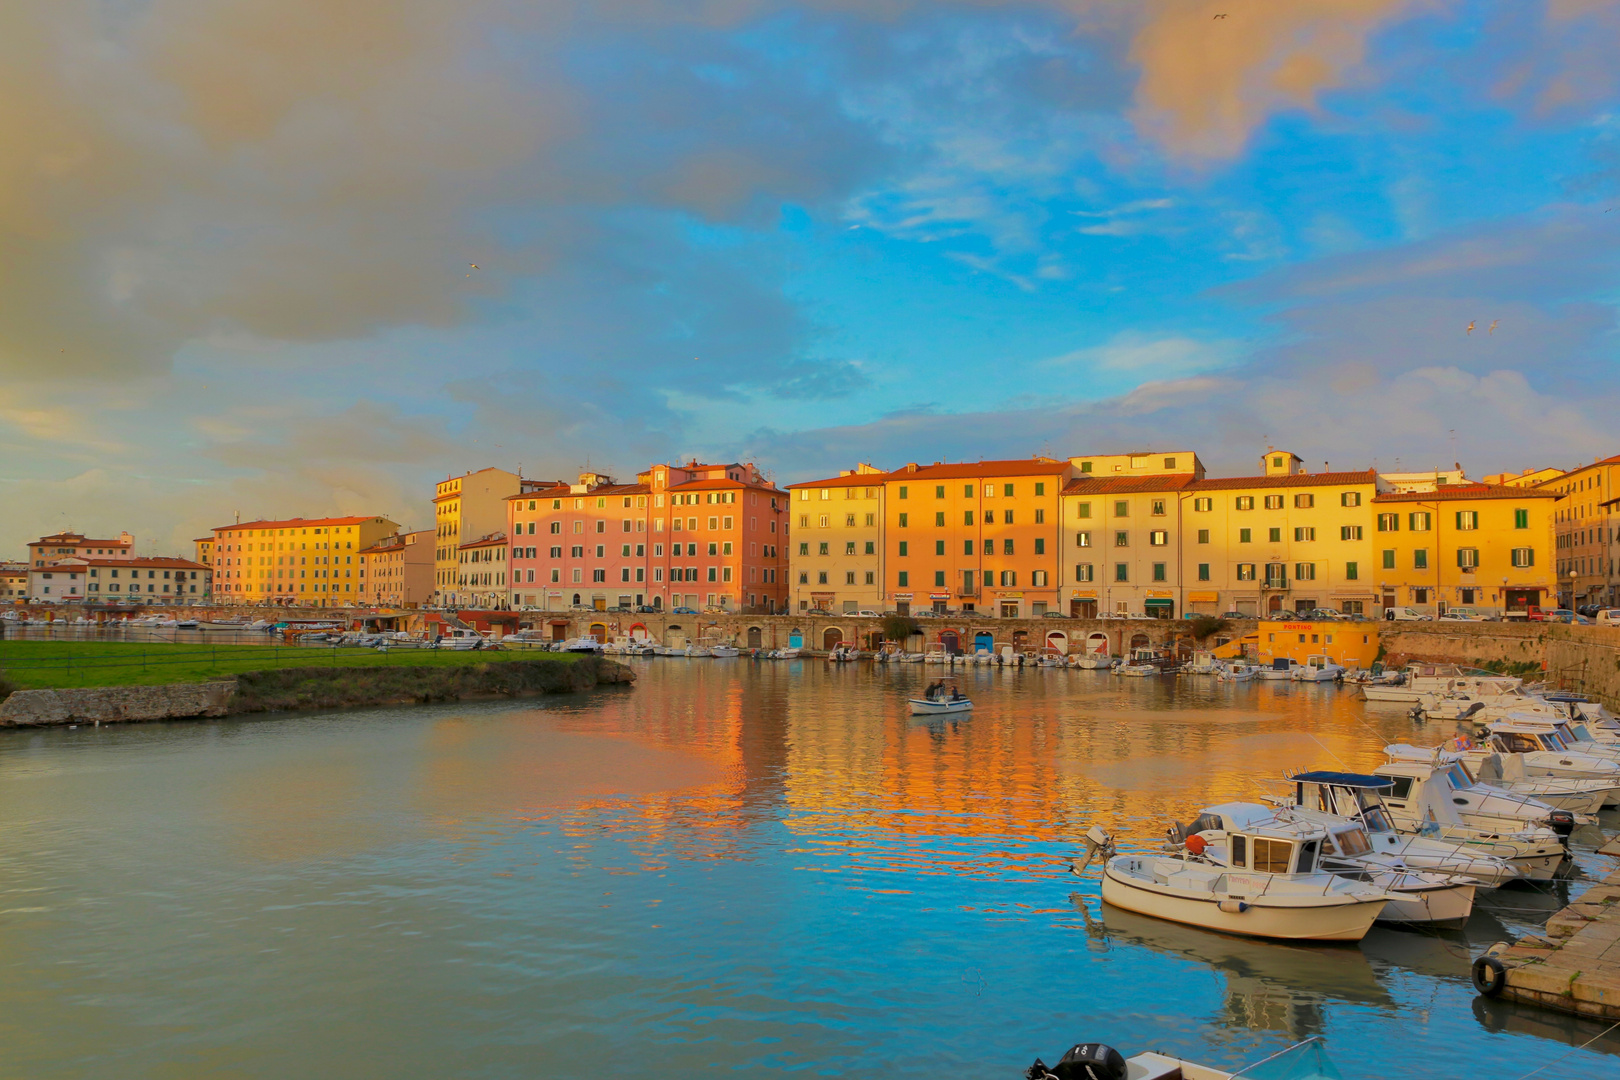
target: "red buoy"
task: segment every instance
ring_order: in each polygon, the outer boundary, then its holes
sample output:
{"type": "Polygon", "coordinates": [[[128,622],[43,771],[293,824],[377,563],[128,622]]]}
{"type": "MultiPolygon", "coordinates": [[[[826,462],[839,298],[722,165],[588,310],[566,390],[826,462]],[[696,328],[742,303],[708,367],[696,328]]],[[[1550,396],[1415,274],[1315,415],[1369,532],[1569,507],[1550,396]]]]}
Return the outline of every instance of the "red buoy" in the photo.
{"type": "Polygon", "coordinates": [[[1194,834],[1187,837],[1185,844],[1186,850],[1191,854],[1196,855],[1200,855],[1204,853],[1206,846],[1205,840],[1199,834],[1194,834]]]}

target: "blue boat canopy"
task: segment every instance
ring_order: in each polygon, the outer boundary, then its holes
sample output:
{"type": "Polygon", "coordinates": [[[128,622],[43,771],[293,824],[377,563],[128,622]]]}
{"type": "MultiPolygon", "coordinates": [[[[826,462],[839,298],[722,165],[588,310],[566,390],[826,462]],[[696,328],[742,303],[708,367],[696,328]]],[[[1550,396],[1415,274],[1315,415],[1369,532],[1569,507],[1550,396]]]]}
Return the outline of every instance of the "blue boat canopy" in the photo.
{"type": "Polygon", "coordinates": [[[1362,788],[1385,788],[1393,786],[1394,782],[1390,777],[1341,772],[1321,771],[1299,773],[1289,777],[1290,781],[1362,788]]]}

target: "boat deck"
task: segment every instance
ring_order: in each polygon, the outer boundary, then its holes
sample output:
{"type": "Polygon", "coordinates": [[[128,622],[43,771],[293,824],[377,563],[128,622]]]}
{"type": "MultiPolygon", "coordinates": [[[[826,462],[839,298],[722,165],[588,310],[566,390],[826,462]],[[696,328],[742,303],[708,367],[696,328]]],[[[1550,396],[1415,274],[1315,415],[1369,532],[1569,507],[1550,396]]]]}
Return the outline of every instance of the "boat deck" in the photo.
{"type": "Polygon", "coordinates": [[[1578,900],[1548,919],[1545,937],[1527,936],[1496,956],[1507,971],[1502,998],[1568,1013],[1611,1021],[1620,1021],[1620,871],[1615,871],[1585,891],[1578,900]]]}

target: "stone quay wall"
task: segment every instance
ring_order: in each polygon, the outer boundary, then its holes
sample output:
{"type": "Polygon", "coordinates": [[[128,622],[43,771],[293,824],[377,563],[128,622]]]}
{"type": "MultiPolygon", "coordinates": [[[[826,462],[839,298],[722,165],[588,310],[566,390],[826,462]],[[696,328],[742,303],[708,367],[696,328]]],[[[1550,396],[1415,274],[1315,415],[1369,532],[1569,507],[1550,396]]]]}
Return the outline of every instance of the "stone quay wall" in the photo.
{"type": "Polygon", "coordinates": [[[1620,627],[1511,622],[1491,623],[1382,623],[1382,638],[1388,665],[1399,665],[1413,661],[1447,662],[1476,665],[1492,661],[1538,664],[1545,671],[1548,683],[1558,688],[1590,694],[1614,709],[1620,708],[1620,627]]]}
{"type": "Polygon", "coordinates": [[[235,679],[216,682],[147,686],[20,690],[13,692],[0,702],[0,727],[28,727],[100,722],[106,723],[223,716],[229,713],[238,687],[235,679]]]}

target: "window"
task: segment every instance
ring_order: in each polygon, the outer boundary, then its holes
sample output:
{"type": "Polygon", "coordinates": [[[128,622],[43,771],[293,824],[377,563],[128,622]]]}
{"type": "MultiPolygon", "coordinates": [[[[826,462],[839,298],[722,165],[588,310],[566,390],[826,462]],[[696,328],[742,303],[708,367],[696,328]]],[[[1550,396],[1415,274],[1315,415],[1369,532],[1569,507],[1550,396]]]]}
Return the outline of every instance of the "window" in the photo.
{"type": "Polygon", "coordinates": [[[1305,542],[1314,541],[1315,537],[1315,531],[1314,527],[1296,527],[1294,531],[1294,540],[1297,542],[1305,542]]]}
{"type": "Polygon", "coordinates": [[[1004,538],[1003,543],[1003,554],[1008,555],[1014,554],[1014,538],[1004,538]]]}
{"type": "Polygon", "coordinates": [[[1045,492],[1045,482],[1037,482],[1035,485],[1035,494],[1037,497],[1044,496],[1045,492]]]}
{"type": "MultiPolygon", "coordinates": [[[[828,575],[826,571],[820,571],[818,574],[818,584],[828,584],[828,575]]],[[[695,580],[695,577],[689,577],[689,580],[695,580]]],[[[695,573],[695,571],[691,571],[690,573],[695,573]]]]}
{"type": "Polygon", "coordinates": [[[852,513],[850,514],[846,514],[846,527],[854,527],[856,524],[856,516],[852,513]]]}
{"type": "Polygon", "coordinates": [[[1014,485],[1010,483],[1004,485],[1004,496],[1010,498],[1014,496],[1014,485]]]}
{"type": "Polygon", "coordinates": [[[974,488],[972,484],[964,484],[964,498],[972,498],[974,494],[974,488]]]}
{"type": "Polygon", "coordinates": [[[944,512],[936,512],[935,517],[935,521],[936,527],[944,527],[945,523],[945,516],[944,512]]]}
{"type": "Polygon", "coordinates": [[[1268,530],[1268,538],[1270,543],[1281,543],[1281,528],[1277,527],[1273,527],[1268,530]]]}
{"type": "Polygon", "coordinates": [[[808,556],[809,552],[809,546],[807,542],[801,542],[799,545],[799,555],[804,556],[808,556]]]}
{"type": "Polygon", "coordinates": [[[1416,549],[1413,553],[1413,569],[1428,569],[1428,553],[1426,549],[1416,549]]]}
{"type": "MultiPolygon", "coordinates": [[[[1045,555],[1045,542],[1044,538],[1036,538],[1034,541],[1034,553],[1037,555],[1045,555]]],[[[1008,544],[1012,543],[1009,539],[1008,544]]]]}
{"type": "Polygon", "coordinates": [[[1295,579],[1301,581],[1315,580],[1315,563],[1297,563],[1295,567],[1295,579]]]}
{"type": "Polygon", "coordinates": [[[550,523],[550,532],[553,534],[559,534],[561,531],[561,521],[554,521],[550,523]]]}
{"type": "Polygon", "coordinates": [[[1126,582],[1129,580],[1128,573],[1128,564],[1124,563],[1115,563],[1115,569],[1114,580],[1117,582],[1126,582]]]}
{"type": "Polygon", "coordinates": [[[1233,835],[1231,839],[1231,864],[1236,867],[1247,867],[1247,837],[1242,835],[1233,835]]]}
{"type": "Polygon", "coordinates": [[[983,542],[983,553],[986,555],[993,555],[995,550],[993,539],[985,539],[983,542]]]}
{"type": "Polygon", "coordinates": [[[1377,531],[1382,532],[1394,532],[1399,530],[1399,513],[1383,513],[1378,515],[1377,520],[1377,531]]]}
{"type": "Polygon", "coordinates": [[[1093,564],[1087,563],[1083,563],[1075,565],[1075,582],[1090,582],[1094,581],[1094,569],[1093,564]]]}
{"type": "Polygon", "coordinates": [[[1150,531],[1150,546],[1166,546],[1168,541],[1168,535],[1167,531],[1161,530],[1150,531]]]}
{"type": "Polygon", "coordinates": [[[1358,541],[1362,539],[1362,526],[1356,525],[1350,525],[1346,526],[1341,526],[1341,540],[1348,541],[1358,541]]]}
{"type": "Polygon", "coordinates": [[[966,510],[964,513],[964,525],[970,527],[975,524],[975,515],[973,510],[966,510]]]}
{"type": "Polygon", "coordinates": [[[1256,564],[1248,563],[1239,563],[1237,566],[1237,580],[1242,581],[1252,581],[1256,580],[1256,564]]]}
{"type": "Polygon", "coordinates": [[[818,546],[818,555],[825,556],[829,555],[829,542],[820,542],[818,546]]]}
{"type": "Polygon", "coordinates": [[[904,557],[908,555],[908,542],[904,541],[900,541],[898,544],[898,555],[904,557]]]}
{"type": "Polygon", "coordinates": [[[1361,505],[1361,493],[1352,491],[1341,493],[1341,506],[1348,507],[1357,507],[1361,505]]]}
{"type": "Polygon", "coordinates": [[[1268,495],[1264,497],[1264,505],[1266,509],[1281,509],[1283,506],[1283,496],[1278,493],[1273,495],[1268,495]]]}
{"type": "Polygon", "coordinates": [[[1161,562],[1152,564],[1152,580],[1156,582],[1164,582],[1166,579],[1166,564],[1161,562]]]}
{"type": "Polygon", "coordinates": [[[1252,510],[1254,507],[1254,498],[1251,496],[1239,496],[1235,498],[1235,508],[1240,511],[1252,510]]]}
{"type": "Polygon", "coordinates": [[[875,575],[873,571],[866,571],[864,577],[864,584],[869,585],[875,585],[875,575]]]}
{"type": "Polygon", "coordinates": [[[1429,512],[1412,512],[1409,516],[1409,530],[1414,532],[1429,531],[1431,524],[1431,516],[1429,512]]]}
{"type": "Polygon", "coordinates": [[[1014,523],[1014,511],[1009,509],[1004,511],[1004,524],[1010,525],[1014,523]]]}
{"type": "Polygon", "coordinates": [[[845,545],[845,555],[856,555],[856,542],[852,541],[847,541],[845,545]]]}
{"type": "Polygon", "coordinates": [[[1031,587],[1046,587],[1048,584],[1048,572],[1043,570],[1036,570],[1031,572],[1031,587]]]}
{"type": "Polygon", "coordinates": [[[1208,497],[1198,497],[1193,500],[1193,508],[1195,512],[1207,512],[1212,510],[1212,499],[1208,497]]]}
{"type": "Polygon", "coordinates": [[[1116,531],[1115,536],[1115,547],[1128,547],[1128,533],[1124,531],[1116,531]]]}
{"type": "Polygon", "coordinates": [[[1514,509],[1514,529],[1527,529],[1529,526],[1529,517],[1528,510],[1524,509],[1514,509]]]}
{"type": "Polygon", "coordinates": [[[1000,583],[1003,588],[1017,587],[1017,571],[1002,571],[1000,574],[1000,583]]]}
{"type": "Polygon", "coordinates": [[[1392,549],[1386,549],[1382,551],[1382,568],[1388,570],[1396,569],[1396,551],[1392,549]]]}
{"type": "Polygon", "coordinates": [[[900,513],[898,516],[898,525],[903,528],[908,526],[908,513],[900,513]]]}
{"type": "Polygon", "coordinates": [[[908,486],[900,486],[898,490],[898,498],[904,500],[908,498],[908,486]]]}
{"type": "Polygon", "coordinates": [[[1352,581],[1359,579],[1358,563],[1354,561],[1346,562],[1346,568],[1345,579],[1352,581]]]}
{"type": "Polygon", "coordinates": [[[1084,532],[1077,532],[1075,542],[1077,547],[1087,547],[1091,546],[1091,534],[1088,530],[1084,532]]]}
{"type": "Polygon", "coordinates": [[[1239,543],[1247,544],[1252,542],[1252,530],[1249,528],[1243,528],[1239,530],[1239,543]]]}
{"type": "Polygon", "coordinates": [[[1467,531],[1478,530],[1478,511],[1456,511],[1456,528],[1460,531],[1467,531]]]}
{"type": "Polygon", "coordinates": [[[1045,509],[1037,509],[1034,511],[1036,524],[1045,524],[1045,509]]]}
{"type": "MultiPolygon", "coordinates": [[[[824,514],[818,516],[818,526],[821,528],[825,528],[829,527],[829,516],[824,514]]],[[[710,518],[710,527],[713,528],[713,523],[714,519],[710,518]]]]}
{"type": "Polygon", "coordinates": [[[1114,504],[1114,516],[1119,517],[1124,517],[1129,515],[1129,502],[1124,500],[1117,500],[1114,504]]]}
{"type": "Polygon", "coordinates": [[[1292,842],[1256,837],[1253,840],[1253,849],[1250,868],[1258,872],[1281,874],[1289,873],[1293,847],[1292,842]]]}
{"type": "Polygon", "coordinates": [[[1514,548],[1512,552],[1512,560],[1511,565],[1515,568],[1528,568],[1534,565],[1532,548],[1514,548]]]}
{"type": "Polygon", "coordinates": [[[1077,517],[1081,519],[1088,519],[1092,517],[1092,504],[1089,502],[1081,502],[1076,504],[1077,512],[1077,517]]]}
{"type": "Polygon", "coordinates": [[[1151,503],[1151,516],[1165,516],[1166,512],[1166,501],[1163,499],[1154,499],[1151,503]]]}
{"type": "Polygon", "coordinates": [[[1457,553],[1457,567],[1467,570],[1472,570],[1478,568],[1479,552],[1477,548],[1458,548],[1457,553]]]}
{"type": "Polygon", "coordinates": [[[1294,505],[1297,508],[1312,508],[1314,505],[1314,495],[1310,493],[1295,494],[1294,505]]]}
{"type": "Polygon", "coordinates": [[[1081,473],[1089,473],[1093,471],[1092,465],[1093,463],[1089,461],[1081,462],[1080,469],[1081,473]]]}
{"type": "Polygon", "coordinates": [[[936,554],[941,556],[945,554],[945,540],[937,540],[935,543],[935,550],[936,554]]]}
{"type": "Polygon", "coordinates": [[[964,555],[971,557],[974,553],[974,540],[968,539],[964,541],[964,555]]]}
{"type": "Polygon", "coordinates": [[[875,541],[867,540],[864,545],[864,554],[869,555],[875,554],[875,541]]]}
{"type": "Polygon", "coordinates": [[[935,487],[935,497],[942,500],[945,496],[945,488],[942,484],[935,487]]]}
{"type": "MultiPolygon", "coordinates": [[[[802,571],[799,575],[799,584],[808,584],[808,574],[802,571]]],[[[655,571],[655,580],[657,580],[657,571],[655,571]]]]}
{"type": "Polygon", "coordinates": [[[934,586],[942,589],[945,585],[945,571],[934,571],[934,586]]]}
{"type": "Polygon", "coordinates": [[[1286,587],[1286,565],[1278,563],[1266,564],[1266,585],[1274,587],[1286,587]]]}

